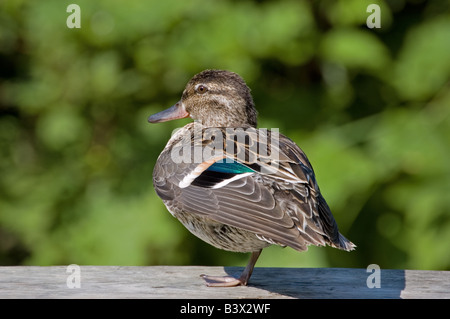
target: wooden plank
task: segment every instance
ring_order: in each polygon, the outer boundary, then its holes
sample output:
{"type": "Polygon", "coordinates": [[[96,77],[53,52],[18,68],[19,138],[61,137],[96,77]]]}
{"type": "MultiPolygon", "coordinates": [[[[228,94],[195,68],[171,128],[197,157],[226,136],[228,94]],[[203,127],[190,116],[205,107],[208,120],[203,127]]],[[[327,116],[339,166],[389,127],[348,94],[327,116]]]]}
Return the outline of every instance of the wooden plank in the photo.
{"type": "Polygon", "coordinates": [[[169,266],[81,266],[79,270],[80,288],[68,288],[67,281],[72,285],[76,284],[73,273],[68,270],[67,266],[51,266],[47,267],[33,266],[14,266],[10,267],[0,267],[0,298],[184,298],[195,299],[234,298],[266,298],[371,298],[450,298],[450,271],[398,270],[382,270],[379,274],[380,288],[367,288],[367,278],[372,274],[364,269],[332,268],[257,268],[256,267],[248,287],[218,288],[206,287],[199,275],[205,273],[211,275],[239,275],[243,268],[239,267],[169,266]]]}

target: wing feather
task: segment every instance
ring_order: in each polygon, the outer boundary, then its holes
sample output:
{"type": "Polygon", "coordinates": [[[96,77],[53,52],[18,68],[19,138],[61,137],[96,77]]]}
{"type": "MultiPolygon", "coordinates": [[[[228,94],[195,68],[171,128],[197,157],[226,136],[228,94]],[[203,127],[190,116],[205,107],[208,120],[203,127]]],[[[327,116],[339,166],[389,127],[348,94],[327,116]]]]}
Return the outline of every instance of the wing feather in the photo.
{"type": "MultiPolygon", "coordinates": [[[[355,246],[342,236],[328,206],[320,193],[312,167],[303,151],[291,140],[279,133],[277,144],[271,143],[271,131],[252,129],[245,139],[234,138],[230,143],[225,128],[221,128],[224,148],[231,143],[233,145],[215,154],[210,150],[205,153],[213,154],[215,160],[203,159],[209,163],[201,167],[202,171],[198,168],[200,164],[194,161],[186,163],[170,163],[169,147],[162,153],[155,168],[154,186],[159,196],[167,202],[183,207],[184,211],[206,217],[218,222],[244,229],[270,241],[304,251],[309,244],[322,245],[328,244],[338,248],[349,250],[355,246]],[[227,173],[226,165],[220,164],[220,172],[207,170],[213,162],[227,158],[247,166],[251,170],[241,174],[234,169],[227,173]],[[193,170],[200,173],[190,184],[182,188],[178,186],[193,170]],[[263,133],[269,135],[260,138],[263,133]],[[164,179],[157,177],[164,175],[164,179]]],[[[194,141],[192,136],[190,145],[192,155],[194,146],[198,147],[199,143],[194,141]]],[[[212,147],[212,142],[202,141],[202,147],[212,147]]]]}

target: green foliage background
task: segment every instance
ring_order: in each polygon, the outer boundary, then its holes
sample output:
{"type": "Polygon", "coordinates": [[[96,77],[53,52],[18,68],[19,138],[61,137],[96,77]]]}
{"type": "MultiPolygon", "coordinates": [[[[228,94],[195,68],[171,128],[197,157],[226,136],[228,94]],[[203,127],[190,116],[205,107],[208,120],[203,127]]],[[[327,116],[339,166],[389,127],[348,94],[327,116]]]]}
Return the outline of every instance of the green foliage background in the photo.
{"type": "Polygon", "coordinates": [[[229,69],[242,75],[252,90],[260,116],[259,127],[278,128],[302,146],[313,164],[321,189],[333,212],[342,232],[359,247],[351,254],[330,248],[311,247],[307,253],[299,253],[289,248],[270,247],[263,252],[257,266],[324,267],[364,267],[374,262],[382,268],[450,269],[450,89],[450,21],[447,1],[368,0],[314,1],[216,1],[142,0],[120,1],[2,0],[0,4],[0,265],[54,265],[58,264],[145,265],[170,264],[245,265],[249,256],[217,250],[197,239],[169,214],[152,188],[152,168],[173,129],[189,122],[184,120],[155,125],[147,124],[147,116],[176,103],[189,77],[206,68],[229,69]],[[367,5],[378,3],[381,9],[381,29],[370,29],[366,27],[367,5]],[[81,29],[68,29],[66,6],[76,2],[81,8],[81,29]]]}

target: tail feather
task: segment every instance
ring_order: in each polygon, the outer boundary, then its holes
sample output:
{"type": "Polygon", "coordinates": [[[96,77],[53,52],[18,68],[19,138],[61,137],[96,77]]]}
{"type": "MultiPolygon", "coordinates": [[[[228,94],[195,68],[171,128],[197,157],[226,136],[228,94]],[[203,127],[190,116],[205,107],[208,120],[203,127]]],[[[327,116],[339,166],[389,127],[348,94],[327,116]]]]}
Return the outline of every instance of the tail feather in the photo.
{"type": "Polygon", "coordinates": [[[330,242],[329,243],[332,247],[348,251],[354,250],[357,246],[346,238],[339,232],[337,224],[334,218],[328,205],[323,197],[319,194],[318,201],[319,205],[318,209],[321,221],[323,222],[323,226],[325,231],[329,237],[330,242]]]}
{"type": "Polygon", "coordinates": [[[351,251],[355,249],[356,247],[356,245],[350,241],[341,234],[339,232],[338,245],[332,245],[333,247],[347,251],[351,251]]]}

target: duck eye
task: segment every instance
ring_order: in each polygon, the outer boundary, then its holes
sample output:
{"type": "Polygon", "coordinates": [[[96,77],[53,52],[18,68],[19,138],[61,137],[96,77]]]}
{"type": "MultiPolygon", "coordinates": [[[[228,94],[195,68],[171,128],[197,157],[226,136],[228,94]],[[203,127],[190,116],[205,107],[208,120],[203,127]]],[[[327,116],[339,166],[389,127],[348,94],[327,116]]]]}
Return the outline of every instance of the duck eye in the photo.
{"type": "Polygon", "coordinates": [[[208,90],[208,88],[204,85],[201,84],[197,86],[196,91],[201,94],[206,93],[208,90]]]}

